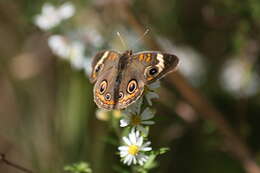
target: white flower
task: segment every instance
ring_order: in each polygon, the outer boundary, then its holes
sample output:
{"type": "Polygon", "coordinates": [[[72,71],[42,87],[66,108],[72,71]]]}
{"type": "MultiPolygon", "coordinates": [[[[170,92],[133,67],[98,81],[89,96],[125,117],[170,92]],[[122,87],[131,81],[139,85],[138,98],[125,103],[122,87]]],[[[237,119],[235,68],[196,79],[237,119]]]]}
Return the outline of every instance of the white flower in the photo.
{"type": "Polygon", "coordinates": [[[196,86],[200,85],[203,80],[206,73],[205,61],[204,63],[203,58],[198,52],[195,51],[195,50],[188,47],[176,47],[174,50],[175,54],[181,59],[180,62],[179,69],[183,74],[183,75],[187,77],[192,84],[196,86]]]}
{"type": "Polygon", "coordinates": [[[63,5],[58,8],[58,13],[60,17],[60,18],[64,20],[69,18],[73,16],[75,12],[75,8],[73,4],[71,2],[67,2],[63,4],[63,5]]]}
{"type": "Polygon", "coordinates": [[[151,109],[147,107],[141,114],[141,115],[129,113],[125,113],[123,118],[120,120],[120,125],[121,127],[125,127],[129,125],[131,125],[135,127],[141,126],[144,125],[150,125],[154,124],[154,121],[150,120],[151,119],[154,117],[155,112],[151,110],[151,109]]]}
{"type": "Polygon", "coordinates": [[[126,145],[118,147],[118,148],[120,152],[120,157],[123,158],[123,163],[128,165],[135,164],[139,163],[138,164],[142,165],[147,161],[148,157],[148,156],[143,153],[150,150],[151,152],[152,148],[148,146],[152,143],[149,141],[145,143],[143,141],[143,137],[141,136],[139,131],[136,131],[132,130],[128,136],[129,137],[124,137],[122,138],[124,142],[126,145]]]}
{"type": "Polygon", "coordinates": [[[40,28],[44,30],[47,30],[52,28],[58,25],[59,24],[61,19],[60,18],[55,7],[49,3],[45,3],[42,8],[42,13],[36,16],[34,21],[36,25],[40,28]]]}
{"type": "Polygon", "coordinates": [[[143,126],[148,125],[153,125],[154,123],[155,122],[151,120],[154,116],[155,114],[156,113],[149,108],[146,108],[140,115],[140,110],[141,104],[139,104],[138,108],[135,109],[135,111],[124,111],[124,113],[123,117],[120,121],[120,127],[132,126],[133,127],[140,131],[142,131],[145,135],[148,133],[147,129],[143,126]]]}
{"type": "Polygon", "coordinates": [[[101,35],[98,31],[98,30],[91,28],[87,27],[83,30],[84,34],[84,40],[85,38],[87,42],[88,42],[95,47],[101,47],[104,42],[104,41],[101,35]]]}
{"type": "Polygon", "coordinates": [[[84,44],[78,41],[75,41],[71,42],[64,37],[65,36],[57,35],[51,35],[48,40],[48,44],[53,53],[59,57],[69,60],[69,61],[73,68],[81,70],[86,68],[87,64],[89,64],[89,59],[84,56],[85,50],[84,44]]]}
{"type": "Polygon", "coordinates": [[[46,3],[43,5],[41,14],[35,16],[34,22],[37,26],[43,30],[48,30],[59,25],[61,21],[67,19],[72,16],[74,15],[75,9],[74,5],[72,3],[69,2],[65,3],[61,6],[58,8],[55,7],[49,3],[46,3]]]}
{"type": "Polygon", "coordinates": [[[69,51],[70,55],[69,53],[70,62],[73,68],[78,69],[83,69],[84,67],[85,56],[84,55],[85,49],[84,45],[81,42],[75,41],[73,42],[72,42],[69,48],[70,52],[69,51]]]}
{"type": "Polygon", "coordinates": [[[243,97],[250,96],[256,94],[259,90],[258,91],[259,85],[259,75],[252,70],[251,66],[247,62],[242,60],[238,58],[234,58],[226,62],[220,77],[222,87],[228,91],[235,96],[239,97],[243,97]]]}
{"type": "Polygon", "coordinates": [[[68,58],[70,50],[69,49],[69,44],[67,39],[66,41],[66,38],[60,35],[53,35],[51,36],[50,36],[48,40],[48,44],[53,53],[58,56],[62,58],[68,58]]]}

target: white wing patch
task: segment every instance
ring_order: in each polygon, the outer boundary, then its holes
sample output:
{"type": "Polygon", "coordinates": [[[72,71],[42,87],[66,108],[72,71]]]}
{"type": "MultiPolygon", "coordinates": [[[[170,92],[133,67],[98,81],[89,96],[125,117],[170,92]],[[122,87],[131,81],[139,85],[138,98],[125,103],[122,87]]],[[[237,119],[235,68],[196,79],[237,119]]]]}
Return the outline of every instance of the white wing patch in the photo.
{"type": "Polygon", "coordinates": [[[157,60],[159,61],[157,65],[155,66],[157,66],[159,70],[159,74],[164,68],[164,63],[163,54],[159,53],[158,53],[156,57],[157,60]]]}
{"type": "Polygon", "coordinates": [[[110,51],[105,51],[103,55],[98,62],[95,67],[95,70],[99,65],[103,64],[104,61],[107,56],[108,56],[109,52],[110,51]]]}

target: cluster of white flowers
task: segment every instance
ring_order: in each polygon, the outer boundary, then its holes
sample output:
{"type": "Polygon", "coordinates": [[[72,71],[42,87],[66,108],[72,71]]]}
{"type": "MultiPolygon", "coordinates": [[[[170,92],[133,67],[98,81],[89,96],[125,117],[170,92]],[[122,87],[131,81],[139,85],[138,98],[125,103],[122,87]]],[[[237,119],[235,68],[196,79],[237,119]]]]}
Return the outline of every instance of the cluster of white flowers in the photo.
{"type": "Polygon", "coordinates": [[[59,35],[51,35],[48,40],[48,44],[53,53],[59,57],[69,61],[73,68],[81,70],[83,68],[88,75],[91,73],[91,65],[90,58],[85,57],[84,52],[85,54],[85,48],[83,43],[79,41],[70,41],[63,36],[59,35]]]}
{"type": "MultiPolygon", "coordinates": [[[[124,164],[130,165],[133,164],[137,164],[142,165],[148,160],[149,156],[145,154],[147,152],[152,150],[150,146],[151,142],[147,141],[148,142],[144,142],[144,137],[142,136],[148,136],[148,130],[147,126],[149,125],[153,125],[155,121],[152,121],[153,116],[154,118],[155,112],[150,107],[146,107],[142,112],[141,108],[144,101],[142,97],[124,111],[123,112],[123,116],[121,120],[120,121],[120,126],[123,127],[131,127],[132,129],[128,137],[124,137],[122,138],[125,145],[118,147],[118,148],[120,152],[120,156],[122,159],[124,164]]],[[[152,104],[151,99],[158,98],[158,95],[153,91],[160,86],[160,82],[155,82],[155,83],[149,86],[148,87],[145,94],[145,98],[149,106],[153,105],[152,104]]]]}
{"type": "Polygon", "coordinates": [[[49,3],[45,3],[42,8],[41,14],[36,15],[34,22],[40,29],[44,30],[48,30],[53,28],[60,24],[62,21],[67,19],[73,16],[75,12],[75,8],[73,4],[70,2],[66,2],[59,7],[55,7],[51,4],[49,3]]]}
{"type": "MultiPolygon", "coordinates": [[[[57,55],[56,56],[68,61],[74,69],[80,70],[84,70],[87,76],[90,76],[91,72],[91,63],[90,58],[85,55],[86,51],[85,44],[89,43],[91,47],[101,47],[103,43],[102,37],[97,30],[93,29],[89,27],[83,27],[73,32],[70,31],[69,34],[64,33],[60,34],[51,35],[48,39],[48,44],[53,54],[57,55]],[[82,38],[79,40],[75,40],[75,38],[82,38]]],[[[47,31],[59,25],[63,21],[73,16],[75,12],[75,5],[71,2],[66,2],[59,6],[56,7],[49,3],[46,3],[43,5],[41,13],[35,16],[34,22],[38,27],[44,31],[47,31]]]]}

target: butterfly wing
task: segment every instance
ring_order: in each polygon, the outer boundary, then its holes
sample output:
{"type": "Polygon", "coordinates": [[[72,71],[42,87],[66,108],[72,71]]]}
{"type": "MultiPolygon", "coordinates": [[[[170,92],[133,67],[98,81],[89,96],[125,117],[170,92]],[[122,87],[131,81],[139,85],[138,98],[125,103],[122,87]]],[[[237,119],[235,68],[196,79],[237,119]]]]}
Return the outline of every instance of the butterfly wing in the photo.
{"type": "Polygon", "coordinates": [[[113,109],[123,109],[127,107],[133,103],[139,98],[140,98],[144,90],[144,86],[153,82],[158,79],[159,79],[168,73],[176,69],[179,61],[175,55],[164,53],[151,51],[140,52],[132,55],[128,50],[126,53],[122,54],[112,51],[104,51],[99,53],[94,57],[92,65],[93,70],[91,77],[91,81],[95,82],[94,91],[94,100],[98,106],[98,107],[110,110],[113,109]]]}
{"type": "Polygon", "coordinates": [[[119,109],[123,109],[135,102],[139,98],[141,97],[144,90],[145,85],[149,84],[162,77],[168,73],[176,69],[177,65],[179,61],[175,55],[164,53],[152,51],[144,51],[146,52],[141,52],[132,55],[128,57],[129,59],[126,67],[121,73],[122,77],[119,88],[117,92],[121,93],[120,95],[124,96],[116,102],[115,108],[119,109]],[[131,89],[134,85],[136,87],[132,92],[131,89]]]}
{"type": "Polygon", "coordinates": [[[106,72],[112,68],[116,65],[119,59],[120,55],[120,54],[114,51],[102,51],[98,53],[97,53],[95,57],[93,58],[92,63],[92,72],[90,78],[91,83],[95,83],[100,75],[106,72]]]}
{"type": "Polygon", "coordinates": [[[171,72],[177,69],[176,68],[179,62],[179,58],[176,56],[172,54],[165,53],[154,51],[143,51],[145,52],[140,52],[132,55],[132,66],[140,66],[139,68],[140,72],[143,76],[143,81],[144,79],[145,84],[149,84],[163,77],[170,72],[171,72]]]}
{"type": "Polygon", "coordinates": [[[93,59],[92,64],[92,73],[90,79],[91,83],[95,83],[93,91],[94,96],[94,100],[98,107],[100,108],[107,109],[111,109],[114,107],[115,103],[112,99],[114,82],[114,79],[117,74],[117,67],[120,56],[120,54],[114,51],[102,51],[97,54],[93,59]]]}

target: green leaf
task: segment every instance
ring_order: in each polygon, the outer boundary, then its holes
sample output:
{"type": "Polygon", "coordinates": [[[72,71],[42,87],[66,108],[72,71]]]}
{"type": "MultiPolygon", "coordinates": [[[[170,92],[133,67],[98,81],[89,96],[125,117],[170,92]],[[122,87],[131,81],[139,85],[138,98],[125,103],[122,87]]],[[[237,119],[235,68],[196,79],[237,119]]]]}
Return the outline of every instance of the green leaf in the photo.
{"type": "Polygon", "coordinates": [[[88,163],[82,162],[78,163],[77,163],[70,165],[64,167],[64,170],[70,173],[92,173],[92,171],[88,163]]]}

